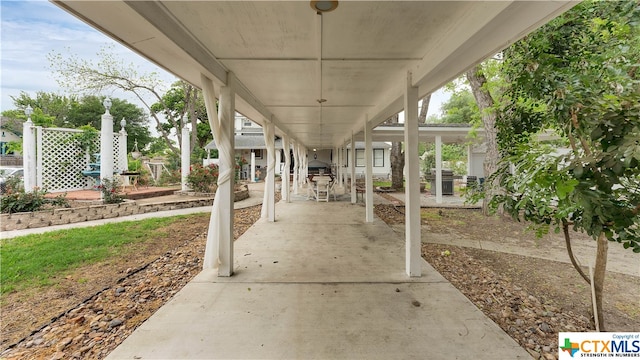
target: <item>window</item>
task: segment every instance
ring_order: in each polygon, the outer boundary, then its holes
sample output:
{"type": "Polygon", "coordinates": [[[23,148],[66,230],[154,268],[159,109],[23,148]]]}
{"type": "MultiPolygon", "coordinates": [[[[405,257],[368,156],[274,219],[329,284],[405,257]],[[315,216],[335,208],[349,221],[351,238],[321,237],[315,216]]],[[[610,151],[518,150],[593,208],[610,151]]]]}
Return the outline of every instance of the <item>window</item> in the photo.
{"type": "Polygon", "coordinates": [[[384,165],[384,149],[373,149],[373,166],[376,167],[383,167],[384,165]]]}
{"type": "Polygon", "coordinates": [[[255,157],[257,159],[262,159],[263,155],[262,154],[262,149],[254,149],[255,157]]]}
{"type": "Polygon", "coordinates": [[[248,118],[244,118],[243,121],[243,127],[251,127],[252,125],[252,123],[248,118]]]}
{"type": "Polygon", "coordinates": [[[365,150],[363,149],[356,149],[356,157],[355,166],[358,167],[363,167],[366,165],[365,162],[365,150]]]}
{"type": "MultiPolygon", "coordinates": [[[[373,167],[384,167],[384,149],[373,149],[373,167]]],[[[355,167],[366,167],[365,158],[365,149],[356,149],[356,158],[355,167]]],[[[345,166],[350,167],[351,157],[350,149],[346,149],[346,157],[345,166]]]]}

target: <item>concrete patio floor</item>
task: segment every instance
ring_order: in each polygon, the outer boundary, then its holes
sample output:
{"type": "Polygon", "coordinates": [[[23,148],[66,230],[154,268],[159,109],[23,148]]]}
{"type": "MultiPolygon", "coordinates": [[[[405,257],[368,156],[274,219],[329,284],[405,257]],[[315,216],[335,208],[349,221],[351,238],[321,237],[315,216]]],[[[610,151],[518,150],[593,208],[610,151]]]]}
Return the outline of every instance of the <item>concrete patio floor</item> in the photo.
{"type": "Polygon", "coordinates": [[[404,240],[381,220],[364,224],[364,207],[344,202],[296,201],[276,204],[276,223],[260,220],[235,242],[235,275],[227,278],[217,277],[215,270],[205,270],[189,283],[110,354],[108,359],[415,359],[530,359],[529,354],[478,309],[427,263],[423,261],[421,278],[410,278],[405,275],[404,240]]]}

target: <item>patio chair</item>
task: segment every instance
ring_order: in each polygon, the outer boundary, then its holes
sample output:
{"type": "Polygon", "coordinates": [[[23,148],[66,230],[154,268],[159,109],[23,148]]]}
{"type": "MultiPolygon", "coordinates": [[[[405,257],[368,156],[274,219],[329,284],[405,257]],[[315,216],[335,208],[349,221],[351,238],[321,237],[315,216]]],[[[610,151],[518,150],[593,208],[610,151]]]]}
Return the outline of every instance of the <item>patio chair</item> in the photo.
{"type": "Polygon", "coordinates": [[[328,195],[331,195],[332,193],[334,201],[336,201],[336,190],[335,192],[336,179],[332,177],[332,179],[329,183],[328,195]]]}
{"type": "Polygon", "coordinates": [[[317,182],[316,189],[316,198],[317,202],[323,201],[328,202],[329,200],[330,186],[330,182],[322,180],[318,180],[317,182]]]}

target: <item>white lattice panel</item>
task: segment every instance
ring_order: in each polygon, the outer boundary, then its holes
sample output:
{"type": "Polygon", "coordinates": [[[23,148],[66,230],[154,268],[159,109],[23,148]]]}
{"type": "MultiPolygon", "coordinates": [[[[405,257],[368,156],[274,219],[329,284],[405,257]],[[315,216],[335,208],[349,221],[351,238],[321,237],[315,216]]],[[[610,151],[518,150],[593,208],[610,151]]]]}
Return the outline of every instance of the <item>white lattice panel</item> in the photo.
{"type": "MultiPolygon", "coordinates": [[[[123,171],[127,170],[126,158],[126,151],[125,149],[125,154],[120,154],[121,142],[126,142],[126,136],[119,133],[113,133],[113,153],[114,165],[113,167],[114,171],[119,173],[123,171]]],[[[126,149],[126,145],[122,148],[126,149]]]]}
{"type": "MultiPolygon", "coordinates": [[[[51,192],[57,192],[87,189],[91,188],[94,183],[92,179],[83,175],[82,171],[89,169],[90,158],[74,139],[74,135],[83,132],[75,129],[42,128],[42,138],[38,140],[39,147],[37,151],[38,160],[41,166],[38,170],[41,175],[42,182],[39,186],[51,192]]],[[[119,157],[120,141],[126,141],[126,137],[115,132],[113,140],[113,147],[114,171],[120,171],[126,168],[126,153],[119,157]]],[[[100,139],[98,136],[95,141],[96,149],[100,150],[100,139]]]]}

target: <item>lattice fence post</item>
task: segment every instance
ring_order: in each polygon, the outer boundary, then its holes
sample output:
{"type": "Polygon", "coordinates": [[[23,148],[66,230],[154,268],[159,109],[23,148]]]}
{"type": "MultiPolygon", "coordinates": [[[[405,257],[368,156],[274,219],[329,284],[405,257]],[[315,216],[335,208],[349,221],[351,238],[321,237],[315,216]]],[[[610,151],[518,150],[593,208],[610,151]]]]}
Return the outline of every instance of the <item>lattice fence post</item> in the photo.
{"type": "Polygon", "coordinates": [[[37,155],[36,150],[36,141],[35,130],[29,114],[28,120],[23,124],[23,148],[24,170],[24,185],[25,191],[29,192],[33,190],[33,188],[37,186],[37,177],[36,173],[37,169],[36,160],[37,155]]]}
{"type": "Polygon", "coordinates": [[[43,163],[44,149],[43,145],[44,141],[43,136],[44,138],[44,132],[42,127],[38,126],[36,129],[36,155],[37,153],[36,160],[36,186],[40,188],[44,188],[43,179],[43,163]]]}

